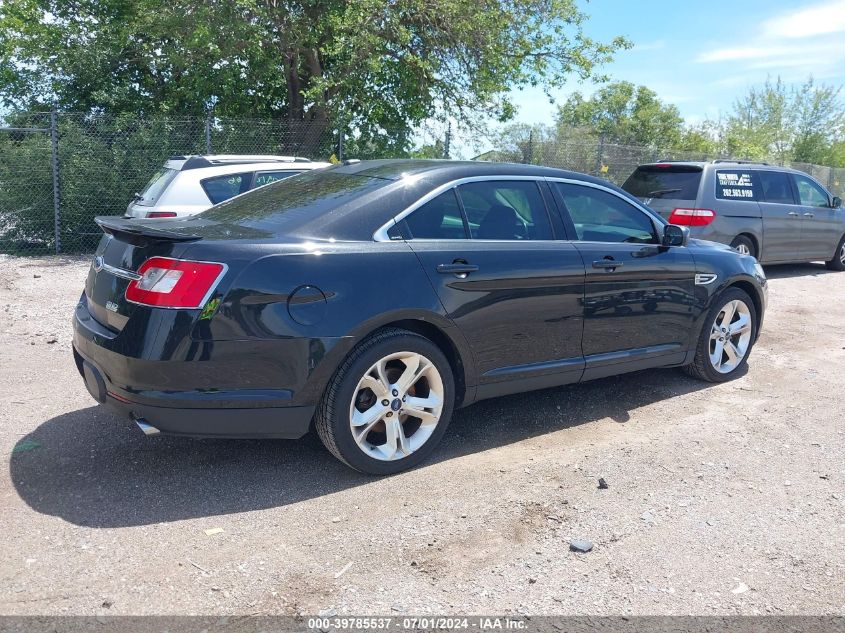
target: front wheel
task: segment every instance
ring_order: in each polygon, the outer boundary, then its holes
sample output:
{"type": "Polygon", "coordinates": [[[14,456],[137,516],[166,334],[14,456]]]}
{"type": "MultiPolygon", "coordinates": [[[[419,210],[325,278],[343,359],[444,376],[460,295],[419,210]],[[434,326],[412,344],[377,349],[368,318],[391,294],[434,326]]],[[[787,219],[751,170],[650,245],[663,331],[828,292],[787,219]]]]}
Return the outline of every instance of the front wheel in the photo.
{"type": "Polygon", "coordinates": [[[454,381],[450,365],[443,353],[432,341],[412,332],[390,328],[381,331],[361,343],[340,366],[328,387],[317,413],[315,424],[319,437],[333,455],[354,469],[373,475],[387,475],[411,468],[426,458],[440,441],[450,420],[454,403],[454,381]]]}
{"type": "Polygon", "coordinates": [[[697,378],[711,382],[723,382],[734,378],[745,367],[753,345],[757,328],[757,316],[755,307],[748,294],[737,288],[729,288],[714,300],[714,304],[708,314],[697,344],[693,362],[684,368],[689,374],[697,378]]]}
{"type": "Polygon", "coordinates": [[[826,267],[831,270],[840,271],[845,271],[845,236],[843,236],[839,243],[832,259],[826,262],[826,267]]]}

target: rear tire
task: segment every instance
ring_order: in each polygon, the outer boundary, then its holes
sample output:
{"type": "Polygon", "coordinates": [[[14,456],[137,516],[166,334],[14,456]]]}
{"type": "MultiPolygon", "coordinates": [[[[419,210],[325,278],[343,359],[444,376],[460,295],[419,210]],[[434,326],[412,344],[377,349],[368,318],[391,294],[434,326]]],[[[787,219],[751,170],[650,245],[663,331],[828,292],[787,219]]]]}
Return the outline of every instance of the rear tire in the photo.
{"type": "Polygon", "coordinates": [[[740,253],[746,255],[750,255],[756,258],[758,257],[757,250],[752,240],[748,237],[744,235],[739,235],[731,242],[730,246],[740,253]]]}
{"type": "Polygon", "coordinates": [[[707,315],[697,343],[693,362],[683,368],[687,373],[696,378],[710,382],[724,382],[735,378],[747,364],[757,333],[757,316],[754,304],[746,292],[734,287],[730,287],[714,299],[713,305],[707,315]]]}
{"type": "Polygon", "coordinates": [[[405,330],[389,328],[378,332],[362,342],[353,350],[334,375],[317,410],[315,426],[320,439],[333,455],[355,470],[374,475],[388,475],[412,468],[428,457],[443,437],[451,417],[454,404],[454,380],[450,364],[441,350],[429,339],[405,330]]]}
{"type": "Polygon", "coordinates": [[[845,236],[843,236],[839,243],[832,259],[826,262],[825,264],[828,269],[836,271],[845,271],[845,236]]]}

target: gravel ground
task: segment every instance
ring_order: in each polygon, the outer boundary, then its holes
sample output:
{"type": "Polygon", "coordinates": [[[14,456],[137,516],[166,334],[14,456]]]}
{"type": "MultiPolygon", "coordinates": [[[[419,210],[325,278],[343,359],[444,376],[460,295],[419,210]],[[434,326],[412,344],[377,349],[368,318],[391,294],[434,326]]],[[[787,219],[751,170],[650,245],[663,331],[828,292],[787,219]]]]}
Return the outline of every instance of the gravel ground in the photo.
{"type": "Polygon", "coordinates": [[[718,387],[696,381],[675,370],[651,371],[485,402],[458,412],[436,457],[417,470],[381,480],[356,474],[337,463],[311,435],[299,441],[225,441],[143,436],[132,424],[93,404],[72,364],[69,320],[87,270],[88,259],[22,259],[0,256],[0,391],[3,471],[0,475],[0,614],[313,614],[326,609],[342,614],[845,614],[845,309],[845,274],[829,273],[819,264],[770,268],[770,308],[747,375],[718,387]],[[569,551],[569,540],[584,537],[596,545],[587,555],[569,551]]]}

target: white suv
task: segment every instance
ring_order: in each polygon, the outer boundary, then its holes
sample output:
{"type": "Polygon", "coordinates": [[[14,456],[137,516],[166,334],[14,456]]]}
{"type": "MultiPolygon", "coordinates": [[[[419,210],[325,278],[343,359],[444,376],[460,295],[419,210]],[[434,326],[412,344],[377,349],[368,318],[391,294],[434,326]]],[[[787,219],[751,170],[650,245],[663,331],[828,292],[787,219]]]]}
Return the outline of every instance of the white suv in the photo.
{"type": "Polygon", "coordinates": [[[127,207],[126,217],[147,218],[174,218],[194,215],[230,198],[255,188],[286,178],[304,171],[328,167],[331,163],[313,162],[305,158],[265,155],[192,155],[188,156],[173,156],[155,174],[141,193],[137,194],[127,207]]]}

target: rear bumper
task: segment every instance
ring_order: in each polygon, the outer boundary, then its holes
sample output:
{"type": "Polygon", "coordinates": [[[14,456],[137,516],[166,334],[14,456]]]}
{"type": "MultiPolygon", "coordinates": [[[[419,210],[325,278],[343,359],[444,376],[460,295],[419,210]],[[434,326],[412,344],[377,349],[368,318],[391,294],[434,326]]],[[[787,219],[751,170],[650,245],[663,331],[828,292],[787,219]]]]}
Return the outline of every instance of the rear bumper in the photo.
{"type": "Polygon", "coordinates": [[[144,432],[148,434],[159,433],[202,437],[265,438],[298,439],[308,432],[315,410],[314,406],[262,407],[237,408],[183,407],[159,406],[134,402],[118,394],[95,362],[82,356],[74,345],[73,351],[76,363],[87,389],[94,399],[121,415],[135,420],[143,430],[144,425],[153,428],[144,432]]]}
{"type": "Polygon", "coordinates": [[[94,399],[123,415],[142,421],[163,433],[211,437],[296,439],[307,433],[326,378],[320,362],[332,348],[342,354],[344,338],[297,338],[227,341],[195,341],[187,328],[178,325],[184,315],[171,311],[147,319],[146,326],[142,315],[135,315],[140,325],[117,332],[108,329],[93,318],[84,295],[77,306],[73,322],[73,354],[80,374],[94,399]]]}

